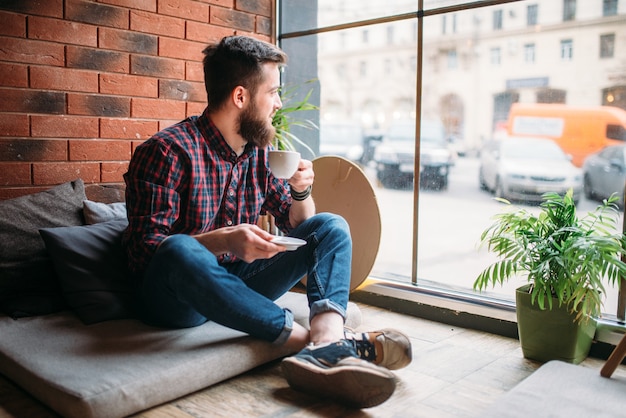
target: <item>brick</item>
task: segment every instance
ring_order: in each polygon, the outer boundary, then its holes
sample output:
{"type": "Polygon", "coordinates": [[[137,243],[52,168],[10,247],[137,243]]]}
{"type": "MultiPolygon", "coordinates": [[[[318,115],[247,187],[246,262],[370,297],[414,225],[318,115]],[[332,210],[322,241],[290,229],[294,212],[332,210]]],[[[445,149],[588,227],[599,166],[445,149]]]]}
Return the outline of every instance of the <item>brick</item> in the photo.
{"type": "Polygon", "coordinates": [[[29,186],[25,187],[4,187],[0,188],[0,201],[14,198],[47,190],[50,187],[38,187],[29,186]]]}
{"type": "Polygon", "coordinates": [[[24,114],[13,114],[8,113],[4,114],[0,114],[0,136],[20,136],[24,137],[29,135],[30,132],[28,115],[24,114]]]}
{"type": "Polygon", "coordinates": [[[0,162],[0,185],[5,186],[12,186],[27,185],[31,184],[31,167],[29,163],[22,163],[0,162]]]}
{"type": "Polygon", "coordinates": [[[204,23],[192,21],[186,21],[186,39],[205,43],[210,43],[219,41],[224,37],[234,35],[235,31],[230,28],[221,27],[204,23]]]}
{"type": "Polygon", "coordinates": [[[132,117],[137,118],[166,119],[173,119],[180,120],[185,117],[185,103],[180,101],[160,99],[151,99],[133,98],[131,102],[131,113],[132,117]]]}
{"type": "Polygon", "coordinates": [[[106,117],[130,117],[130,98],[113,96],[77,94],[68,94],[68,114],[75,115],[108,116],[106,117]]]}
{"type": "Polygon", "coordinates": [[[26,14],[33,15],[46,16],[59,18],[63,18],[63,0],[14,0],[10,1],[2,1],[2,7],[3,9],[26,14]]]}
{"type": "Polygon", "coordinates": [[[128,170],[129,162],[103,162],[101,165],[101,181],[107,183],[124,182],[123,176],[128,170]]]}
{"type": "Polygon", "coordinates": [[[94,139],[92,140],[73,140],[69,142],[69,161],[107,161],[130,160],[131,152],[131,144],[127,141],[94,139]]]}
{"type": "Polygon", "coordinates": [[[256,19],[256,32],[262,34],[269,36],[273,33],[273,29],[272,20],[269,18],[262,16],[257,16],[256,19]]]}
{"type": "Polygon", "coordinates": [[[157,55],[158,47],[158,40],[157,36],[146,34],[110,28],[100,28],[98,34],[99,48],[116,50],[151,55],[157,55]]]}
{"type": "Polygon", "coordinates": [[[0,101],[0,111],[11,112],[37,113],[52,114],[62,114],[66,112],[66,100],[65,93],[57,92],[16,89],[0,89],[0,97],[3,97],[0,101]]]}
{"type": "Polygon", "coordinates": [[[8,36],[26,38],[26,16],[24,15],[0,11],[0,35],[6,35],[8,36]]]}
{"type": "Polygon", "coordinates": [[[248,13],[217,7],[212,7],[210,12],[209,23],[221,26],[253,32],[255,29],[255,19],[254,15],[248,13]]]}
{"type": "Polygon", "coordinates": [[[158,5],[158,13],[164,15],[173,16],[185,19],[206,22],[209,20],[209,7],[207,4],[203,4],[196,1],[186,0],[159,0],[158,5]]]}
{"type": "Polygon", "coordinates": [[[137,96],[150,97],[154,98],[158,97],[158,80],[154,78],[149,77],[121,74],[99,74],[100,84],[100,93],[116,95],[137,96]]]}
{"type": "Polygon", "coordinates": [[[67,161],[67,140],[32,139],[8,139],[0,140],[0,161],[67,161]]]}
{"type": "Polygon", "coordinates": [[[179,122],[183,119],[181,118],[179,119],[164,119],[159,121],[159,130],[162,130],[179,122]]]}
{"type": "Polygon", "coordinates": [[[152,12],[157,12],[157,0],[99,0],[99,3],[104,3],[117,6],[124,7],[130,9],[142,10],[152,12]]]}
{"type": "Polygon", "coordinates": [[[47,116],[33,115],[31,118],[31,136],[36,137],[61,138],[98,138],[98,118],[94,117],[70,116],[47,116]]]}
{"type": "Polygon", "coordinates": [[[136,55],[131,55],[131,74],[136,75],[141,75],[166,78],[179,79],[184,79],[185,66],[183,61],[174,59],[136,55]]]}
{"type": "Polygon", "coordinates": [[[30,67],[31,88],[68,91],[94,92],[98,92],[98,73],[91,71],[64,68],[42,67],[30,67]]]}
{"type": "Polygon", "coordinates": [[[179,18],[161,15],[140,11],[130,11],[130,30],[161,35],[177,38],[185,38],[185,21],[179,18]]]}
{"type": "Polygon", "coordinates": [[[207,105],[206,100],[203,102],[188,102],[187,104],[186,113],[186,117],[197,115],[199,115],[203,113],[207,105]]]}
{"type": "Polygon", "coordinates": [[[96,25],[100,27],[104,26],[124,29],[128,29],[129,25],[129,11],[123,8],[106,5],[80,0],[66,0],[66,9],[65,20],[82,22],[96,25]]]}
{"type": "Polygon", "coordinates": [[[100,176],[100,164],[97,162],[61,162],[57,163],[34,163],[32,168],[33,170],[33,183],[36,185],[55,185],[80,178],[86,183],[95,183],[99,182],[100,176]]]}
{"type": "Polygon", "coordinates": [[[203,83],[197,83],[175,80],[159,80],[159,97],[165,99],[180,100],[198,102],[202,102],[206,101],[206,91],[203,83]]]}
{"type": "Polygon", "coordinates": [[[43,41],[14,38],[0,36],[0,61],[6,61],[13,62],[59,66],[64,66],[65,62],[64,49],[63,45],[43,41]]]}
{"type": "Polygon", "coordinates": [[[215,5],[228,8],[235,8],[235,0],[199,0],[208,3],[212,5],[215,5]]]}
{"type": "Polygon", "coordinates": [[[134,154],[136,148],[140,145],[144,143],[146,141],[133,141],[131,142],[132,148],[132,153],[134,154]]]}
{"type": "Polygon", "coordinates": [[[28,87],[28,68],[26,65],[22,65],[9,63],[0,63],[0,86],[15,87],[28,87]]]}
{"type": "Polygon", "coordinates": [[[67,67],[94,70],[107,72],[128,73],[130,68],[130,54],[123,52],[119,52],[73,46],[68,46],[66,51],[67,67]]]}
{"type": "Polygon", "coordinates": [[[272,5],[270,1],[248,0],[236,0],[236,10],[237,10],[267,17],[271,17],[272,11],[272,5]]]}
{"type": "Polygon", "coordinates": [[[97,47],[97,27],[80,23],[46,17],[28,16],[28,37],[32,39],[52,41],[59,43],[74,44],[97,47]]]}
{"type": "Polygon", "coordinates": [[[202,62],[198,62],[186,61],[185,64],[185,79],[188,81],[196,81],[204,83],[204,71],[203,67],[202,62]]]}
{"type": "Polygon", "coordinates": [[[175,58],[185,60],[202,61],[203,57],[202,51],[206,48],[206,43],[169,38],[161,37],[159,44],[159,56],[171,58],[175,58]]]}
{"type": "Polygon", "coordinates": [[[126,119],[100,118],[100,138],[121,139],[128,139],[132,140],[141,139],[146,139],[150,137],[158,131],[158,124],[156,121],[152,121],[132,119],[126,119]]]}

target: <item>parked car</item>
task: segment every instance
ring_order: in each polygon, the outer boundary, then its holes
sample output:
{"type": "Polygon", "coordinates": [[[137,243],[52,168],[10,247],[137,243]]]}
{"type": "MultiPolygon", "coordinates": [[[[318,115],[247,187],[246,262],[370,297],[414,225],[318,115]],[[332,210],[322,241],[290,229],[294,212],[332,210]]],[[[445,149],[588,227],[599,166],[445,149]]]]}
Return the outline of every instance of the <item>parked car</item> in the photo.
{"type": "Polygon", "coordinates": [[[620,204],[624,206],[624,188],[626,181],[626,145],[609,146],[588,156],[583,163],[584,187],[585,196],[589,199],[602,200],[608,197],[615,192],[620,195],[620,204]]]}
{"type": "Polygon", "coordinates": [[[570,156],[566,155],[563,151],[552,139],[536,137],[507,137],[503,139],[489,141],[481,151],[479,170],[479,183],[481,188],[493,192],[495,196],[513,200],[540,202],[544,193],[552,191],[563,195],[572,187],[575,202],[579,201],[582,190],[582,170],[573,164],[570,156]]]}
{"type": "Polygon", "coordinates": [[[359,125],[351,123],[336,123],[322,122],[320,125],[320,155],[334,155],[343,157],[355,162],[360,162],[363,157],[363,131],[359,125]]]}
{"type": "MultiPolygon", "coordinates": [[[[391,126],[376,149],[374,155],[374,160],[376,164],[377,178],[384,187],[401,186],[413,181],[414,177],[415,143],[415,121],[406,121],[396,123],[391,126]]],[[[448,147],[443,126],[439,121],[423,120],[421,124],[420,157],[420,187],[442,190],[447,188],[449,169],[454,163],[455,156],[452,150],[448,147]]]]}

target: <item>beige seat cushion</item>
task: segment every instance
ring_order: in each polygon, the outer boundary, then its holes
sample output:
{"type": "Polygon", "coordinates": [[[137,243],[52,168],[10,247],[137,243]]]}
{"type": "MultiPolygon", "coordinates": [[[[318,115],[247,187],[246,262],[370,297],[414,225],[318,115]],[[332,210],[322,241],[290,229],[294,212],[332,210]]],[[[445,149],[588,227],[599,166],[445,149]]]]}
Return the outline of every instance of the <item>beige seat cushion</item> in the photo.
{"type": "MultiPolygon", "coordinates": [[[[0,372],[63,416],[80,418],[101,417],[122,417],[177,398],[219,382],[290,353],[280,348],[210,322],[195,328],[175,330],[165,330],[148,326],[136,320],[109,321],[86,326],[71,312],[14,320],[5,316],[0,316],[0,372]]],[[[309,312],[305,295],[291,292],[279,299],[279,304],[292,310],[297,322],[307,325],[309,312]]],[[[360,313],[357,306],[350,302],[347,326],[354,327],[360,326],[360,313]]]]}

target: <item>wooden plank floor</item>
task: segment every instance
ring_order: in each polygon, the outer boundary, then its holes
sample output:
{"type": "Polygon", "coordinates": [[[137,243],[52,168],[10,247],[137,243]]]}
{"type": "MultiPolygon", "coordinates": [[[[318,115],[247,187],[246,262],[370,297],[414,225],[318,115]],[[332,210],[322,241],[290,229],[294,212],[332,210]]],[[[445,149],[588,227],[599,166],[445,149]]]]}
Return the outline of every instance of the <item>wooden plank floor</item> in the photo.
{"type": "MultiPolygon", "coordinates": [[[[363,315],[362,330],[394,327],[402,330],[410,336],[413,344],[413,363],[408,367],[396,372],[399,380],[397,390],[388,401],[376,407],[362,410],[351,410],[331,402],[314,398],[291,390],[281,376],[279,362],[275,362],[188,396],[137,414],[136,418],[259,417],[408,417],[475,417],[497,398],[533,372],[541,364],[524,359],[517,340],[411,317],[360,304],[363,315]]],[[[57,418],[58,416],[5,379],[0,377],[0,418],[57,418]]],[[[600,370],[603,360],[588,358],[580,366],[600,370]]],[[[614,376],[626,376],[626,366],[620,365],[614,376]]]]}

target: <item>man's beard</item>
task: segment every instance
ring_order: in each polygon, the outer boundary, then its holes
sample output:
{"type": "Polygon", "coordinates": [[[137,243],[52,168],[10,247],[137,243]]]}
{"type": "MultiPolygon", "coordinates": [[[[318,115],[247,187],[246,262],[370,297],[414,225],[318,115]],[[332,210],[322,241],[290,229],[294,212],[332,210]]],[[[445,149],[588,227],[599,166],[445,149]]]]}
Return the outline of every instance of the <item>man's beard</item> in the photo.
{"type": "Polygon", "coordinates": [[[261,119],[257,118],[257,108],[253,101],[251,101],[249,106],[243,110],[239,117],[239,134],[248,142],[260,148],[264,148],[268,146],[274,138],[276,132],[274,127],[269,123],[267,119],[261,119]]]}

